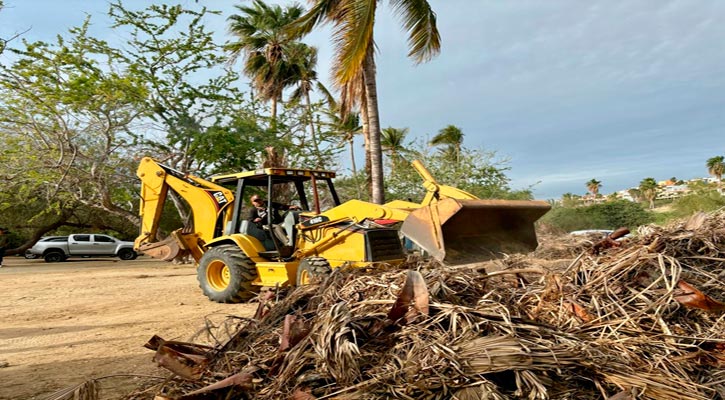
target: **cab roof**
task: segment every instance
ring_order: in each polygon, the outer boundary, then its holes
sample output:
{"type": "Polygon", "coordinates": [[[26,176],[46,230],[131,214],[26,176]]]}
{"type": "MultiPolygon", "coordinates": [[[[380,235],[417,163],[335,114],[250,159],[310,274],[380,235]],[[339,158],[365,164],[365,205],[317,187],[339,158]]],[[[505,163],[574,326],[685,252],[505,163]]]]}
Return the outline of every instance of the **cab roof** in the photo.
{"type": "Polygon", "coordinates": [[[335,172],[326,170],[299,169],[291,168],[265,168],[252,171],[246,171],[230,174],[218,175],[211,177],[211,181],[218,184],[233,183],[240,179],[244,179],[246,184],[257,186],[266,185],[268,176],[274,176],[276,181],[281,182],[306,181],[312,179],[313,176],[320,179],[330,179],[335,177],[335,172]]]}

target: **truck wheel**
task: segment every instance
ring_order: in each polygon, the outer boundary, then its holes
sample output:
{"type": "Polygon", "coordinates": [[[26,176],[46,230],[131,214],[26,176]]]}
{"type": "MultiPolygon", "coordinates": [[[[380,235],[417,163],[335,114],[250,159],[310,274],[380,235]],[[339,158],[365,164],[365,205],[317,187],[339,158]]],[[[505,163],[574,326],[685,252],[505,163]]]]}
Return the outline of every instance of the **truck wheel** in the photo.
{"type": "Polygon", "coordinates": [[[203,292],[210,300],[221,303],[237,303],[254,298],[259,290],[259,286],[251,285],[258,275],[255,264],[236,245],[222,245],[210,249],[201,257],[197,271],[197,278],[203,292]]]}
{"type": "Polygon", "coordinates": [[[320,281],[327,277],[332,271],[329,263],[325,258],[319,257],[309,257],[311,258],[306,258],[301,261],[298,267],[297,274],[297,286],[307,285],[316,281],[320,281]]]}
{"type": "Polygon", "coordinates": [[[136,259],[138,255],[137,254],[134,250],[126,248],[119,250],[118,255],[118,257],[122,260],[132,260],[136,259]]]}
{"type": "Polygon", "coordinates": [[[52,251],[45,254],[44,257],[45,262],[61,262],[65,260],[65,254],[59,251],[52,251]]]}

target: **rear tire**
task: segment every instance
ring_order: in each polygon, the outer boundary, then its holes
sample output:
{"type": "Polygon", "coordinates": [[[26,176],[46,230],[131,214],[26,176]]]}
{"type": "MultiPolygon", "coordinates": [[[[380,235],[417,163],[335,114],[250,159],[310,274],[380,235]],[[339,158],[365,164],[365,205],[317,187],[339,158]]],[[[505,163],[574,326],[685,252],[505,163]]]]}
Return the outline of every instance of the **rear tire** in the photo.
{"type": "Polygon", "coordinates": [[[242,252],[240,248],[234,245],[221,245],[210,249],[201,257],[197,271],[197,278],[203,292],[210,300],[221,303],[236,303],[251,299],[256,296],[260,288],[251,284],[259,276],[254,262],[242,252]]]}
{"type": "Polygon", "coordinates": [[[316,282],[317,281],[321,281],[331,274],[332,270],[330,264],[325,258],[319,257],[310,257],[302,260],[298,266],[297,275],[297,286],[301,286],[316,282]]]}
{"type": "Polygon", "coordinates": [[[137,258],[138,254],[133,250],[128,248],[125,248],[118,251],[118,257],[122,260],[133,260],[137,258]]]}
{"type": "Polygon", "coordinates": [[[59,251],[52,251],[45,254],[44,257],[45,262],[51,263],[52,262],[61,262],[65,260],[66,259],[65,254],[59,251]]]}

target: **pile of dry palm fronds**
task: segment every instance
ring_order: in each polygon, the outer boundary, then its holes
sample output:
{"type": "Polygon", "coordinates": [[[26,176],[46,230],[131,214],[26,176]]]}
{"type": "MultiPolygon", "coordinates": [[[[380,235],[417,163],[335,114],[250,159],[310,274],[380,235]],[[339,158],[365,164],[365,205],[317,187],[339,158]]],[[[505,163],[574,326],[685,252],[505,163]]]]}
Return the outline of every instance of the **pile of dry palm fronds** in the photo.
{"type": "Polygon", "coordinates": [[[702,399],[725,398],[725,333],[722,268],[725,262],[725,213],[716,213],[664,228],[649,227],[619,246],[594,255],[584,249],[571,262],[552,264],[530,257],[516,256],[497,261],[496,269],[468,266],[444,268],[433,263],[411,262],[402,269],[338,270],[322,283],[299,288],[275,302],[269,297],[262,300],[256,317],[244,321],[228,342],[213,348],[153,339],[147,346],[157,351],[155,361],[176,373],[168,381],[138,391],[129,398],[186,399],[196,398],[313,399],[636,399],[702,399]]]}

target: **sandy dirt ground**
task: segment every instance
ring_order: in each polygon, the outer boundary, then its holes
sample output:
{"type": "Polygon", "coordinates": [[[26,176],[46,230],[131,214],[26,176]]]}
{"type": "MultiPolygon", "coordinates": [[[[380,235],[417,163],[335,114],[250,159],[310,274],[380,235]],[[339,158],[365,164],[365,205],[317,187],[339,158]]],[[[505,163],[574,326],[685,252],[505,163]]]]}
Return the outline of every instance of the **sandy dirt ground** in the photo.
{"type": "MultiPolygon", "coordinates": [[[[121,261],[117,259],[75,259],[62,263],[47,264],[42,260],[27,260],[20,257],[5,257],[6,267],[0,269],[0,377],[0,399],[44,399],[60,390],[79,384],[91,378],[129,374],[167,376],[166,372],[157,368],[151,361],[153,353],[142,346],[155,334],[167,340],[206,342],[195,334],[203,330],[206,320],[220,324],[228,315],[251,316],[256,306],[252,304],[226,305],[209,302],[198,287],[194,266],[176,265],[143,257],[133,261],[121,261]]],[[[100,380],[102,398],[116,398],[138,385],[138,378],[119,376],[100,380]]]]}

